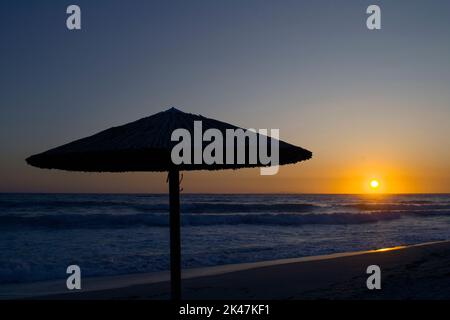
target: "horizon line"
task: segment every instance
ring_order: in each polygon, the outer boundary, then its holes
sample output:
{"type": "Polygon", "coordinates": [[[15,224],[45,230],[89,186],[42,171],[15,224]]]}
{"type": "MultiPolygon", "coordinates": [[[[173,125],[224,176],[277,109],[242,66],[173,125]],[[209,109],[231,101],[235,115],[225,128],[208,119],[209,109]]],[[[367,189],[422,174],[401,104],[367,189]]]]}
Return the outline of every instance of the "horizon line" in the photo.
{"type": "MultiPolygon", "coordinates": [[[[180,193],[186,195],[365,195],[363,196],[372,195],[450,195],[450,192],[415,192],[407,193],[403,192],[395,193],[316,193],[294,192],[239,192],[219,192],[215,193],[211,192],[189,192],[185,193],[180,193]]],[[[33,192],[10,191],[12,192],[4,191],[0,191],[0,194],[40,194],[81,195],[168,195],[168,192],[151,192],[147,193],[143,192],[37,192],[31,191],[33,192]]]]}

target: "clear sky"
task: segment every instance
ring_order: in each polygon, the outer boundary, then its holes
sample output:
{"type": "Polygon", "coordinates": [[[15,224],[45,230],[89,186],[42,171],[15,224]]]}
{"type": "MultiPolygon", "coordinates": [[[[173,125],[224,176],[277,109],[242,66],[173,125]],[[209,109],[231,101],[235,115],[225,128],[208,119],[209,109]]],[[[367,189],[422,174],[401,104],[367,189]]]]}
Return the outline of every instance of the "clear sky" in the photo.
{"type": "Polygon", "coordinates": [[[264,128],[279,128],[281,139],[314,151],[313,159],[299,164],[282,167],[278,176],[259,176],[259,169],[185,173],[183,184],[185,192],[268,192],[357,193],[369,191],[369,181],[376,178],[381,183],[378,192],[450,192],[450,2],[445,0],[421,1],[336,1],[264,0],[114,1],[37,1],[8,0],[0,2],[0,192],[166,192],[165,174],[91,174],[41,170],[26,165],[24,159],[28,156],[111,127],[129,122],[174,106],[186,112],[197,113],[245,127],[264,128]],[[82,30],[74,32],[66,29],[66,6],[77,3],[82,9],[82,30]],[[366,7],[377,3],[382,9],[382,31],[369,31],[366,27],[366,7]]]}

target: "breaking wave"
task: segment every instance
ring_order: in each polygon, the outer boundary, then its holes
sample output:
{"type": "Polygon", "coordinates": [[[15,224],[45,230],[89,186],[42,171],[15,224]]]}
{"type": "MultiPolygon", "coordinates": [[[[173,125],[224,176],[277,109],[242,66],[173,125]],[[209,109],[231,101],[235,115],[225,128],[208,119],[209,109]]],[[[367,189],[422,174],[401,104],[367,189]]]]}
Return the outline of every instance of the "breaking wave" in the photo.
{"type": "MultiPolygon", "coordinates": [[[[20,203],[22,202],[10,202],[0,201],[0,209],[4,209],[17,212],[24,211],[39,212],[43,211],[48,212],[61,210],[62,208],[66,211],[74,210],[79,211],[83,210],[88,211],[103,210],[107,209],[116,212],[130,212],[132,211],[146,213],[152,212],[167,213],[169,209],[168,203],[155,203],[151,204],[121,201],[43,201],[20,203]]],[[[184,213],[201,213],[205,212],[212,213],[246,213],[269,212],[281,213],[288,212],[308,212],[320,207],[316,205],[307,203],[272,203],[268,204],[252,203],[243,203],[245,204],[220,202],[210,203],[194,203],[182,204],[181,208],[184,213]]]]}
{"type": "MultiPolygon", "coordinates": [[[[395,212],[390,211],[371,213],[352,213],[316,214],[312,213],[304,214],[294,214],[288,213],[284,214],[270,213],[248,214],[181,214],[182,225],[187,226],[232,225],[269,225],[298,226],[310,224],[328,224],[332,225],[341,224],[354,224],[371,223],[381,221],[397,219],[407,216],[429,216],[450,215],[450,210],[437,210],[433,211],[395,212]]],[[[62,215],[54,214],[28,216],[22,215],[0,215],[0,228],[22,227],[68,229],[125,228],[142,226],[155,227],[167,227],[169,224],[169,218],[168,214],[129,214],[125,215],[107,214],[66,214],[62,215]]]]}

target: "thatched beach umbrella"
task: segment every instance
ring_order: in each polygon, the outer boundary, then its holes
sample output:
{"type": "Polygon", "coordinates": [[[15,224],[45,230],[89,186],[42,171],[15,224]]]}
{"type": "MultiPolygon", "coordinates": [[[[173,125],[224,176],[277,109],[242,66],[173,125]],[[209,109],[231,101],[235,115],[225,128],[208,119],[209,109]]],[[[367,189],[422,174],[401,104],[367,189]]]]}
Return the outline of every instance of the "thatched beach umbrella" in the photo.
{"type": "MultiPolygon", "coordinates": [[[[173,130],[182,128],[188,130],[194,137],[194,121],[202,121],[203,132],[209,129],[218,129],[225,137],[227,129],[238,129],[238,127],[219,121],[187,113],[172,108],[166,111],[120,126],[108,129],[89,137],[78,140],[30,157],[26,159],[28,164],[40,168],[90,172],[119,172],[142,171],[168,171],[170,211],[170,241],[171,287],[173,299],[181,299],[181,257],[180,234],[180,219],[179,172],[183,170],[202,170],[235,169],[247,167],[258,167],[267,165],[259,162],[255,163],[248,162],[248,155],[251,147],[248,141],[245,146],[246,154],[246,161],[242,164],[215,164],[211,165],[193,163],[176,165],[172,162],[171,155],[172,148],[177,142],[170,141],[173,130]]],[[[311,158],[312,154],[310,151],[279,141],[279,165],[294,163],[311,158]]],[[[227,151],[225,147],[223,151],[225,155],[227,151]]]]}

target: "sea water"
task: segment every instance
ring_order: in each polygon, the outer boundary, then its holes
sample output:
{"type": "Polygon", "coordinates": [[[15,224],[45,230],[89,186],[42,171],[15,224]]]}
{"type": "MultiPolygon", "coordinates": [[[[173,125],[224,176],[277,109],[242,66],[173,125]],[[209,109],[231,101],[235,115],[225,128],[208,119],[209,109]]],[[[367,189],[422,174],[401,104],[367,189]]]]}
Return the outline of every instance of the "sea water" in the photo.
{"type": "MultiPolygon", "coordinates": [[[[308,256],[342,252],[364,250],[450,239],[450,195],[277,195],[273,194],[257,195],[236,195],[182,194],[182,263],[184,268],[199,267],[308,256]]],[[[67,278],[66,267],[73,264],[80,265],[84,277],[108,276],[169,270],[168,195],[120,194],[0,194],[0,284],[31,282],[67,278]]]]}

